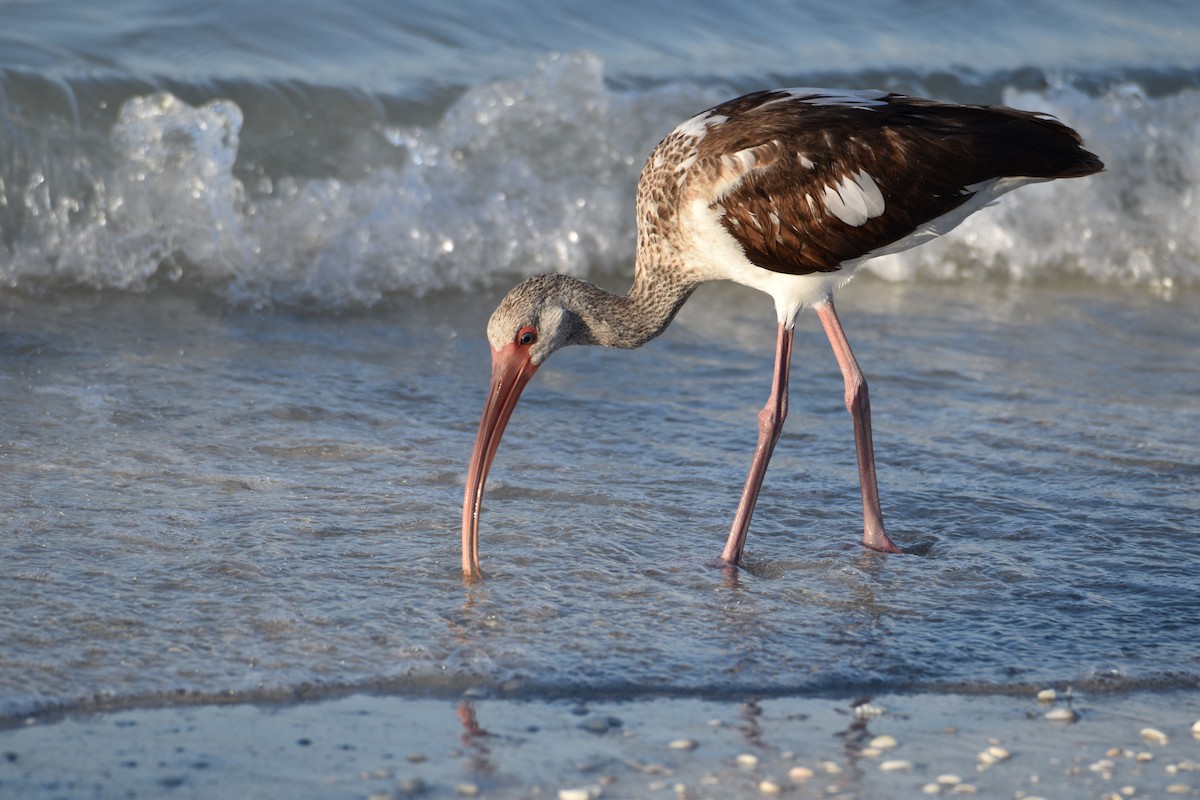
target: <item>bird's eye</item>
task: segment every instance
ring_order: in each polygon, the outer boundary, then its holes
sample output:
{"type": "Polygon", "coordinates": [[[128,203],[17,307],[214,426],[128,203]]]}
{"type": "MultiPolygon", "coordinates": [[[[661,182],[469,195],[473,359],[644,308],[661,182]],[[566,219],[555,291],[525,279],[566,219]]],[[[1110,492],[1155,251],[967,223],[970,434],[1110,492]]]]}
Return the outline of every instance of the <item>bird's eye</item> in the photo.
{"type": "Polygon", "coordinates": [[[517,344],[524,346],[529,346],[533,344],[537,341],[537,329],[531,326],[526,326],[519,330],[516,339],[517,344]]]}

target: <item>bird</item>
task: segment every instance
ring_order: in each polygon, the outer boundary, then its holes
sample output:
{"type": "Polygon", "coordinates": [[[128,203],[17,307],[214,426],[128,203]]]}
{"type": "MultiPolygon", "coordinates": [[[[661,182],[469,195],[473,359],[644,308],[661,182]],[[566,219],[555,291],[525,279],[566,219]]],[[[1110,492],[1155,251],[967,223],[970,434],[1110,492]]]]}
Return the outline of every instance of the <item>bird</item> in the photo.
{"type": "Polygon", "coordinates": [[[705,282],[727,280],[763,291],[774,299],[777,319],[775,363],[768,400],[758,416],[758,441],[721,559],[738,566],[766,470],[786,417],[793,331],[801,310],[812,308],[826,333],[844,379],[844,401],[852,419],[863,510],[863,546],[875,551],[903,553],[885,531],[877,485],[867,384],[835,310],[833,295],[867,259],[912,248],[949,232],[970,215],[1024,184],[1092,175],[1105,167],[1076,131],[1047,114],[999,106],[949,103],[880,90],[793,88],[755,92],[721,103],[679,124],[649,153],[636,192],[637,241],[633,282],[626,295],[617,295],[571,275],[547,274],[527,278],[505,295],[486,325],[492,360],[490,387],[468,467],[462,513],[462,571],[467,578],[479,577],[479,524],[485,483],[504,431],[524,388],[549,356],[568,344],[636,348],[662,334],[694,291],[705,282]]]}

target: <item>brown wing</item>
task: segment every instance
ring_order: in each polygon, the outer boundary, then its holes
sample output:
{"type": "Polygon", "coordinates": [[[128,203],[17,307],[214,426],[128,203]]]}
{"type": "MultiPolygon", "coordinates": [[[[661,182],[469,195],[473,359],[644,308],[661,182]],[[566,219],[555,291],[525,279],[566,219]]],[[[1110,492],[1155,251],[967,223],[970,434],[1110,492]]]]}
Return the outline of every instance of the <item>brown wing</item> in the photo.
{"type": "Polygon", "coordinates": [[[795,274],[836,270],[845,262],[892,244],[968,201],[980,184],[1002,177],[1045,179],[1086,175],[1103,168],[1097,158],[1081,148],[1077,133],[1051,118],[1005,108],[941,104],[905,96],[865,93],[843,96],[782,91],[751,94],[712,109],[706,134],[696,143],[696,172],[706,174],[718,192],[712,205],[753,263],[774,271],[795,274]]]}

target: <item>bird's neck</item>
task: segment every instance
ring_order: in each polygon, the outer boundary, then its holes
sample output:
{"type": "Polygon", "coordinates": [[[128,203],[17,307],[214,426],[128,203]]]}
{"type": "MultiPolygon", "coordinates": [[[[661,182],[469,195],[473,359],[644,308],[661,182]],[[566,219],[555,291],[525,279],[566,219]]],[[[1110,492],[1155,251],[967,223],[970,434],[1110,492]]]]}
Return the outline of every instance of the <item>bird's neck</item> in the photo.
{"type": "Polygon", "coordinates": [[[645,270],[637,269],[632,287],[626,295],[617,295],[585,281],[571,279],[571,301],[567,306],[580,319],[570,343],[581,344],[596,344],[611,347],[630,349],[639,347],[662,333],[697,286],[695,282],[671,280],[672,272],[657,272],[653,281],[645,279],[645,270]]]}

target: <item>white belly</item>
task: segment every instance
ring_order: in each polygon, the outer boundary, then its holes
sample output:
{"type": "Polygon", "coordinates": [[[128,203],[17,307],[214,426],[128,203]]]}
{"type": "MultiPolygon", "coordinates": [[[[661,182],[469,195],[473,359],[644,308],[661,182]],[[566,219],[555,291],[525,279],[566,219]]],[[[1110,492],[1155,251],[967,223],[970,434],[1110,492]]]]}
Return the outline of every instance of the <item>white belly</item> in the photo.
{"type": "Polygon", "coordinates": [[[741,246],[722,224],[719,213],[702,201],[695,201],[687,209],[681,223],[681,229],[689,245],[683,254],[688,265],[703,280],[729,280],[761,291],[771,296],[775,302],[778,321],[790,329],[801,310],[829,298],[833,290],[846,283],[864,258],[844,263],[837,271],[795,275],[775,272],[755,265],[746,256],[741,246]]]}

